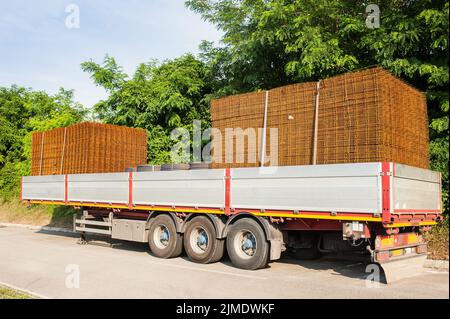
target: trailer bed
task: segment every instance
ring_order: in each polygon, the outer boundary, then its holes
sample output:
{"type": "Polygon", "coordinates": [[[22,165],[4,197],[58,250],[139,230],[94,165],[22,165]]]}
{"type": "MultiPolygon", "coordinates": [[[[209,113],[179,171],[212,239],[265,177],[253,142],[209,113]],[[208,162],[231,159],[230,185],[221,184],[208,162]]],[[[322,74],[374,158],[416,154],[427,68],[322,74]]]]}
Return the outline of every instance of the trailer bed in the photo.
{"type": "Polygon", "coordinates": [[[232,215],[242,212],[248,212],[260,216],[366,221],[383,223],[387,227],[397,227],[401,225],[434,225],[441,211],[441,193],[440,173],[395,163],[385,162],[370,163],[338,164],[250,168],[173,171],[79,174],[40,176],[27,176],[22,179],[22,200],[33,203],[155,211],[198,212],[232,215]]]}

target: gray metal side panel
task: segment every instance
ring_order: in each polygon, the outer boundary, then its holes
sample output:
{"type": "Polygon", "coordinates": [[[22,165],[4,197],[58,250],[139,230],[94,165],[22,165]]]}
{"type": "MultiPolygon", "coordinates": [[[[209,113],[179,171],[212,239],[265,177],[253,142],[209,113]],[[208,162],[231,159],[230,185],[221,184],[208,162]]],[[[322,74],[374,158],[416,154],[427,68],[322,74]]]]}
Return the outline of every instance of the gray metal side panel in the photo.
{"type": "Polygon", "coordinates": [[[394,209],[430,210],[437,210],[441,209],[440,204],[440,173],[432,171],[400,164],[395,164],[395,175],[393,179],[393,187],[394,209]]]}
{"type": "Polygon", "coordinates": [[[64,201],[64,183],[64,175],[50,175],[48,176],[27,176],[23,177],[22,198],[28,200],[43,200],[64,201]]]}
{"type": "Polygon", "coordinates": [[[133,203],[136,204],[146,205],[150,204],[157,205],[195,206],[220,208],[224,206],[224,169],[211,169],[209,170],[175,171],[141,172],[133,173],[133,203]]]}
{"type": "Polygon", "coordinates": [[[436,183],[440,183],[440,173],[438,172],[426,169],[418,168],[402,164],[396,164],[395,162],[394,166],[395,172],[395,176],[402,178],[414,179],[422,181],[426,181],[436,183]]]}
{"type": "Polygon", "coordinates": [[[373,176],[378,175],[381,171],[381,164],[376,162],[374,163],[364,163],[342,164],[331,164],[311,165],[289,166],[268,167],[254,168],[237,168],[231,170],[233,176],[239,178],[255,178],[255,171],[259,172],[260,177],[275,175],[279,178],[285,178],[298,177],[302,178],[313,177],[343,177],[347,176],[351,177],[364,176],[373,176]]]}
{"type": "Polygon", "coordinates": [[[122,203],[128,203],[128,180],[129,176],[128,173],[106,173],[102,174],[78,174],[68,175],[68,201],[85,202],[122,203]]]}
{"type": "Polygon", "coordinates": [[[119,239],[134,241],[139,242],[148,242],[148,230],[146,230],[146,221],[137,220],[121,219],[114,219],[112,223],[112,238],[119,239]]]}
{"type": "Polygon", "coordinates": [[[275,170],[254,168],[238,169],[231,169],[231,204],[233,208],[279,209],[294,210],[380,213],[381,202],[380,193],[380,175],[381,167],[379,163],[365,163],[363,164],[347,164],[304,166],[293,166],[279,167],[275,170]]]}
{"type": "MultiPolygon", "coordinates": [[[[381,163],[364,163],[306,166],[292,166],[272,168],[247,168],[231,170],[231,208],[244,208],[263,209],[353,212],[381,213],[381,163]]],[[[223,169],[210,170],[143,172],[133,173],[133,204],[152,205],[215,207],[220,208],[224,206],[225,183],[223,169]]],[[[392,182],[393,209],[440,210],[440,188],[439,173],[399,164],[395,164],[395,175],[392,182]]],[[[103,203],[128,203],[128,195],[129,177],[128,173],[112,173],[108,174],[80,174],[68,175],[68,201],[103,203]]],[[[33,176],[23,177],[22,199],[64,201],[64,174],[51,176],[33,176]]]]}

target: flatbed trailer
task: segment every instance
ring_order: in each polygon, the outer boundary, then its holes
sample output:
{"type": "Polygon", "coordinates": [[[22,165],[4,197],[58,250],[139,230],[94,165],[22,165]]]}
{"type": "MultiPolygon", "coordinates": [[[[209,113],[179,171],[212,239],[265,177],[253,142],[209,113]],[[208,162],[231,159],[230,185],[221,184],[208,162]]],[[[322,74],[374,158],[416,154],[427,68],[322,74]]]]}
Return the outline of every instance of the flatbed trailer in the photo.
{"type": "Polygon", "coordinates": [[[87,233],[104,234],[116,239],[148,243],[151,251],[156,257],[167,258],[179,256],[184,248],[190,260],[200,263],[216,262],[222,258],[225,247],[232,262],[236,267],[247,269],[263,268],[271,261],[279,259],[282,252],[288,250],[298,258],[313,258],[325,253],[355,254],[382,265],[385,270],[396,261],[402,260],[409,265],[422,261],[426,254],[426,244],[422,235],[441,220],[441,173],[390,162],[365,163],[199,170],[27,176],[22,179],[21,200],[30,204],[47,204],[73,206],[83,212],[75,221],[74,228],[83,235],[87,233]]]}

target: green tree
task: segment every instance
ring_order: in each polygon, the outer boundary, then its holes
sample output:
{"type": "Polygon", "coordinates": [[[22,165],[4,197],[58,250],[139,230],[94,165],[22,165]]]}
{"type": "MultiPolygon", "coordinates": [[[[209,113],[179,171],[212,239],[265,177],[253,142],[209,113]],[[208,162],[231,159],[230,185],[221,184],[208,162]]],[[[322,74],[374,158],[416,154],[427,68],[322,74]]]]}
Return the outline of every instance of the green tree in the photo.
{"type": "Polygon", "coordinates": [[[41,91],[34,91],[22,87],[12,86],[8,88],[0,87],[0,199],[7,200],[19,194],[20,184],[20,177],[29,174],[29,170],[31,150],[31,136],[32,132],[46,130],[58,127],[63,127],[83,120],[86,112],[80,104],[73,101],[73,92],[61,88],[57,94],[50,96],[46,93],[41,91]]]}
{"type": "Polygon", "coordinates": [[[214,73],[214,83],[220,84],[221,88],[215,92],[219,95],[269,88],[296,82],[315,80],[352,70],[379,64],[426,93],[430,123],[430,147],[431,167],[443,173],[443,197],[446,205],[448,197],[448,169],[449,151],[448,128],[448,62],[449,2],[441,0],[408,1],[402,0],[369,1],[355,0],[187,0],[186,5],[224,32],[222,47],[215,47],[210,43],[202,43],[201,58],[214,73]],[[369,28],[366,24],[366,8],[369,3],[379,4],[380,12],[380,28],[369,28]]]}
{"type": "Polygon", "coordinates": [[[191,54],[186,54],[179,58],[158,63],[154,60],[139,65],[132,77],[124,74],[113,58],[106,56],[101,66],[92,61],[82,63],[81,68],[90,74],[94,82],[108,91],[109,95],[107,99],[96,104],[94,110],[100,120],[107,123],[147,129],[149,138],[149,159],[151,163],[157,164],[170,162],[170,149],[174,142],[170,138],[170,132],[176,128],[182,127],[192,130],[192,122],[197,119],[203,122],[203,127],[210,127],[208,96],[211,92],[211,86],[208,80],[208,74],[206,66],[191,54]]]}

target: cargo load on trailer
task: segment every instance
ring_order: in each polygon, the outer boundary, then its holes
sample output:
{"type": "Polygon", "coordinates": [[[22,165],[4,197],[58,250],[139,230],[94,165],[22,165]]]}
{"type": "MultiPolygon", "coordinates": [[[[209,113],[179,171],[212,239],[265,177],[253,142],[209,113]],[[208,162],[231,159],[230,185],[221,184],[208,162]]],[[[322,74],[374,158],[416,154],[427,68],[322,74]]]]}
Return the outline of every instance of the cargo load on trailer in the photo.
{"type": "Polygon", "coordinates": [[[123,172],[127,168],[147,163],[147,137],[146,130],[106,124],[86,122],[62,128],[58,128],[43,132],[34,132],[32,138],[31,175],[44,175],[111,172],[123,172]]]}
{"type": "MultiPolygon", "coordinates": [[[[265,148],[269,158],[271,151],[270,128],[278,129],[278,151],[277,166],[391,161],[422,168],[429,168],[428,123],[425,95],[381,68],[376,67],[333,77],[316,82],[300,83],[263,91],[230,96],[212,101],[211,106],[212,127],[220,131],[219,135],[213,133],[214,145],[213,168],[236,167],[251,167],[260,166],[262,138],[263,131],[255,132],[259,143],[249,144],[244,140],[245,148],[236,148],[232,162],[227,160],[225,146],[236,145],[237,141],[235,137],[226,134],[226,129],[239,128],[243,130],[265,127],[266,135],[265,148]],[[256,161],[249,160],[249,155],[252,151],[258,154],[256,161]],[[236,162],[239,155],[244,155],[244,162],[236,162]]],[[[266,161],[265,166],[272,164],[266,161]]]]}

